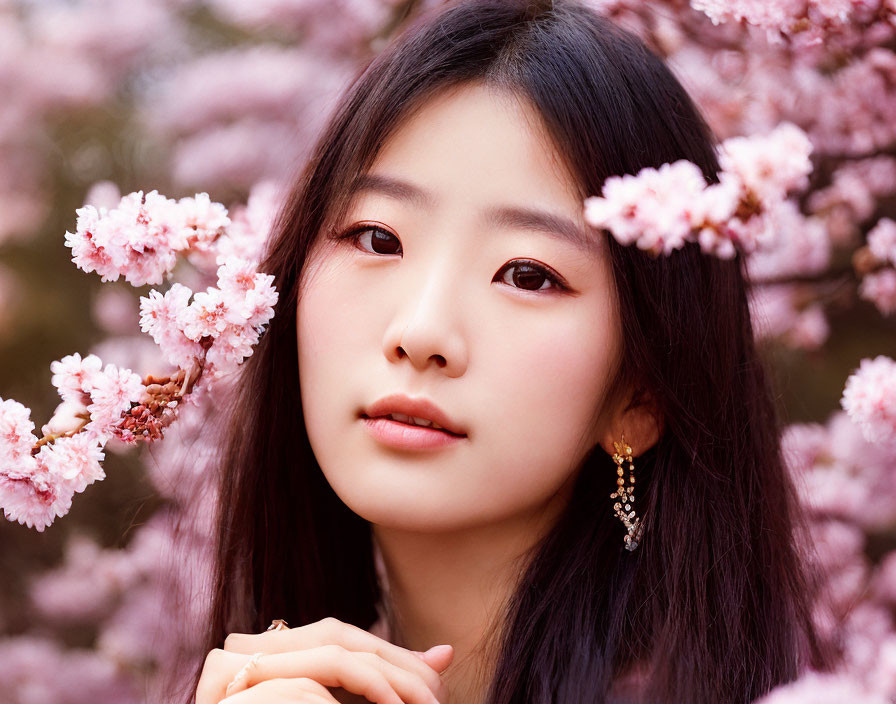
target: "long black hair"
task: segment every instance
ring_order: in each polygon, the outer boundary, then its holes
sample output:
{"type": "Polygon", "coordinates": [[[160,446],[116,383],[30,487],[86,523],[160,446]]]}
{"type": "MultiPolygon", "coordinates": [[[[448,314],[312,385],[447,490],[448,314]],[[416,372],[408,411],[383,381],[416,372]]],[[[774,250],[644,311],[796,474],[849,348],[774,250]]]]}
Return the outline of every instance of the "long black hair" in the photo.
{"type": "MultiPolygon", "coordinates": [[[[565,513],[535,548],[506,611],[487,700],[489,704],[612,702],[614,681],[637,666],[646,702],[749,703],[775,686],[794,679],[805,665],[821,666],[824,656],[810,621],[811,578],[799,547],[803,523],[780,451],[778,419],[766,375],[754,345],[742,256],[727,261],[703,254],[695,243],[657,259],[596,229],[593,236],[606,238],[620,306],[625,350],[616,384],[634,384],[655,398],[664,426],[659,442],[636,460],[644,535],[638,550],[627,553],[609,495],[615,488],[615,465],[599,445],[586,457],[565,513]]],[[[345,212],[349,183],[371,165],[381,146],[416,106],[443,89],[473,80],[506,89],[532,102],[578,183],[582,197],[599,194],[605,178],[685,158],[698,165],[709,183],[719,181],[715,140],[702,115],[666,65],[639,40],[587,6],[573,1],[474,0],[448,3],[421,16],[372,59],[347,90],[322,133],[283,210],[261,270],[274,274],[280,297],[272,323],[244,370],[221,460],[215,588],[206,646],[221,647],[227,632],[260,632],[276,617],[298,626],[331,616],[367,629],[375,622],[380,598],[369,524],[343,504],[326,481],[310,447],[300,402],[295,311],[302,271],[312,243],[345,212]]]]}

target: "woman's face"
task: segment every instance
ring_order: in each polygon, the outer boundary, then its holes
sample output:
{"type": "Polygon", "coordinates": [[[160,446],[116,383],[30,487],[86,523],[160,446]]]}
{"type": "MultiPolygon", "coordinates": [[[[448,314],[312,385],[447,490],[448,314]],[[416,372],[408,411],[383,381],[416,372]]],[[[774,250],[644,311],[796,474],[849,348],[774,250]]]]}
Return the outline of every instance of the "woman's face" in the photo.
{"type": "Polygon", "coordinates": [[[354,512],[373,523],[416,530],[448,530],[539,515],[570,486],[584,457],[608,431],[603,404],[620,356],[621,336],[614,285],[604,241],[583,219],[583,204],[533,110],[475,83],[430,98],[385,144],[367,178],[337,233],[358,229],[356,238],[336,241],[323,232],[309,256],[297,311],[298,357],[302,404],[312,449],[334,491],[354,512]],[[396,393],[430,400],[465,429],[468,435],[437,449],[398,449],[375,437],[360,414],[381,397],[396,393]],[[530,211],[554,217],[564,225],[548,225],[530,211]]]}

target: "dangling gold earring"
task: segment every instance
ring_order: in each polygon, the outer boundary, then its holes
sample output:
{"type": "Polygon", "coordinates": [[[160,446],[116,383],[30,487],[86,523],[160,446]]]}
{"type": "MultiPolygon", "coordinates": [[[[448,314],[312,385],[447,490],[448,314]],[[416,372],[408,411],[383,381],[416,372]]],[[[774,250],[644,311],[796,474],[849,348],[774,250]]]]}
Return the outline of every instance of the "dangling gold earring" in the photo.
{"type": "Polygon", "coordinates": [[[637,517],[633,506],[635,498],[633,493],[635,480],[633,471],[632,448],[626,444],[623,431],[622,441],[613,443],[616,451],[613,455],[613,459],[617,466],[617,491],[611,494],[611,499],[621,499],[613,505],[615,512],[627,529],[627,534],[624,539],[626,549],[632,551],[638,546],[642,533],[641,517],[637,517]],[[629,486],[625,486],[623,464],[624,460],[629,462],[629,486]]]}

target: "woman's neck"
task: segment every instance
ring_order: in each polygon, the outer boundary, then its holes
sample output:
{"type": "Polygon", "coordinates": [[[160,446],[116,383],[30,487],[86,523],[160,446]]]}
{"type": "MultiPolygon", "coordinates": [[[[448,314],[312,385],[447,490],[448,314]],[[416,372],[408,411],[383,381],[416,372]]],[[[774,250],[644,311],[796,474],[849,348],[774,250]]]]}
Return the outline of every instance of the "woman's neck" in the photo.
{"type": "Polygon", "coordinates": [[[483,701],[494,663],[501,626],[507,603],[521,577],[527,556],[555,521],[567,499],[559,493],[548,505],[527,516],[450,533],[414,532],[374,524],[372,528],[386,590],[384,602],[392,642],[409,649],[423,651],[435,645],[447,643],[454,647],[454,659],[442,675],[453,701],[474,704],[483,701]]]}

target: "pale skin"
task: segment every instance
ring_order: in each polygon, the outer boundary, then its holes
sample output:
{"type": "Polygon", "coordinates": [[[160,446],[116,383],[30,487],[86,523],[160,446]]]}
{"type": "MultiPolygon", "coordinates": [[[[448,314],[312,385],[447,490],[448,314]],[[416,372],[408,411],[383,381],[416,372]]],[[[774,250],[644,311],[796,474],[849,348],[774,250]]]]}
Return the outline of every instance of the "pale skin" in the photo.
{"type": "Polygon", "coordinates": [[[393,643],[340,622],[251,636],[236,634],[208,657],[198,704],[268,702],[425,702],[429,693],[442,703],[475,704],[483,702],[495,653],[495,629],[531,548],[545,535],[565,507],[583,458],[598,444],[610,455],[623,432],[635,458],[656,443],[660,430],[650,406],[631,407],[607,395],[623,347],[614,280],[603,240],[584,222],[582,198],[533,108],[524,101],[473,82],[439,93],[414,112],[384,145],[369,173],[409,184],[422,194],[414,200],[373,187],[359,192],[338,231],[361,230],[356,239],[320,240],[309,255],[296,314],[302,406],[313,451],[330,485],[350,509],[369,521],[387,572],[393,643]],[[368,433],[357,414],[374,401],[392,392],[429,398],[465,426],[469,437],[444,450],[408,451],[385,447],[368,433]],[[534,209],[560,217],[592,245],[582,248],[550,232],[523,226],[519,220],[489,221],[488,210],[501,207],[534,209]],[[225,687],[253,652],[280,653],[261,659],[247,688],[225,699],[225,687]],[[440,644],[452,646],[423,656],[413,654],[440,644]],[[532,268],[546,269],[565,289],[532,268]],[[369,229],[371,223],[386,231],[381,236],[369,229]],[[320,657],[320,646],[334,645],[320,657]]]}

